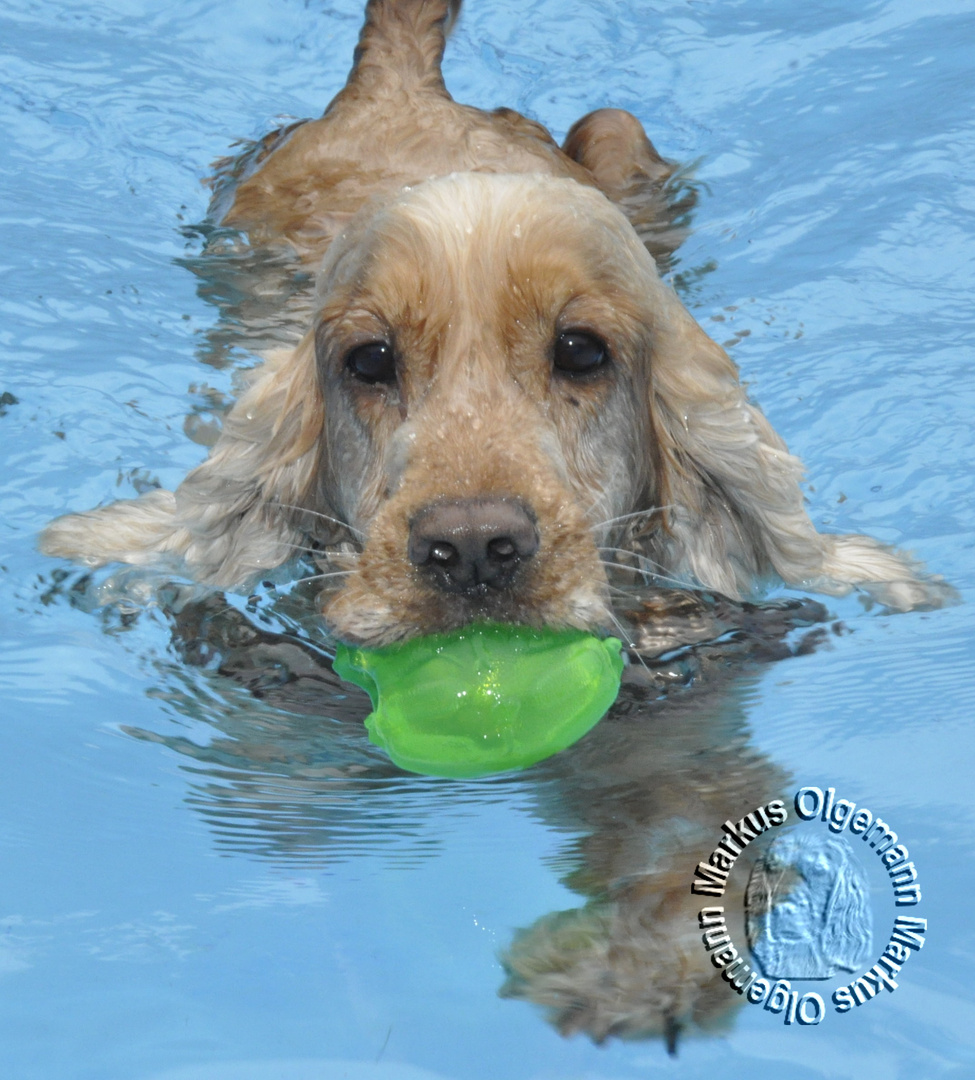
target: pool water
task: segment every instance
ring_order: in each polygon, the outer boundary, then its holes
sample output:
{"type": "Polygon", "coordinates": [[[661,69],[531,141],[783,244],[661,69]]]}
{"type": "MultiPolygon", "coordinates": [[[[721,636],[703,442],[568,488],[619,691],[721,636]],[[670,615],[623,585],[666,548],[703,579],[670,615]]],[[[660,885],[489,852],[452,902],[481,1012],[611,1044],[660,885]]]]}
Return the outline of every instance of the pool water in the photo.
{"type": "Polygon", "coordinates": [[[249,344],[218,327],[217,303],[233,319],[233,288],[193,273],[208,196],[199,181],[235,138],[258,137],[284,117],[316,115],[343,82],[361,17],[359,0],[7,0],[0,15],[3,226],[0,346],[2,693],[0,827],[0,1074],[19,1080],[265,1080],[630,1077],[871,1078],[969,1076],[975,1069],[975,935],[966,904],[972,885],[975,469],[975,84],[973,0],[844,0],[804,6],[782,0],[527,0],[468,0],[444,65],[453,95],[478,106],[512,105],[562,134],[580,114],[607,104],[635,111],[663,154],[687,164],[700,197],[672,279],[703,326],[730,351],[769,418],[807,465],[810,514],[824,530],[866,533],[910,550],[959,589],[960,605],[892,616],[853,597],[829,602],[827,633],[804,648],[801,628],[775,663],[756,663],[728,642],[673,658],[672,681],[691,685],[663,696],[638,687],[578,746],[522,773],[458,781],[401,774],[364,735],[365,696],[335,682],[299,630],[310,617],[307,600],[283,578],[247,597],[209,597],[147,575],[104,573],[92,578],[37,554],[36,533],[52,516],[177,481],[201,459],[249,344]],[[877,956],[894,913],[927,918],[927,943],[906,962],[898,990],[810,1026],[690,985],[705,967],[689,884],[697,859],[716,845],[723,820],[808,784],[881,813],[909,847],[924,889],[921,905],[894,911],[887,880],[869,859],[877,956]],[[684,1007],[698,1016],[668,1055],[664,1017],[684,1007]]]}

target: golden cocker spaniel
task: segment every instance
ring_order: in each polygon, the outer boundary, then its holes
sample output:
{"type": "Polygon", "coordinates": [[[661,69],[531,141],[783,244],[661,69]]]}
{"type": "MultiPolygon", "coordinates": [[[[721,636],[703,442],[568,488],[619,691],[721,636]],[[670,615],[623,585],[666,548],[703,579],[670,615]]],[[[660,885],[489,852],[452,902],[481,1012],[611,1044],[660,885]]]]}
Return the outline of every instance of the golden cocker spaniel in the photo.
{"type": "Polygon", "coordinates": [[[212,212],[223,225],[246,231],[253,245],[285,246],[319,281],[311,324],[297,348],[270,353],[233,409],[209,458],[173,492],[160,490],[53,522],[41,537],[44,552],[86,563],[180,564],[199,581],[232,588],[310,547],[347,573],[322,601],[332,632],[350,642],[379,645],[484,619],[602,631],[611,621],[605,550],[633,552],[661,580],[694,583],[733,597],[748,595],[765,578],[837,595],[859,585],[897,609],[939,602],[941,585],[920,575],[909,559],[864,536],[818,534],[803,506],[800,465],[742,390],[733,361],[700,328],[659,274],[651,250],[668,246],[663,189],[672,168],[658,156],[635,116],[603,109],[576,123],[560,149],[541,126],[507,109],[487,113],[452,101],[439,69],[447,25],[460,5],[446,0],[369,0],[352,73],[321,119],[283,128],[225,167],[212,212]]]}

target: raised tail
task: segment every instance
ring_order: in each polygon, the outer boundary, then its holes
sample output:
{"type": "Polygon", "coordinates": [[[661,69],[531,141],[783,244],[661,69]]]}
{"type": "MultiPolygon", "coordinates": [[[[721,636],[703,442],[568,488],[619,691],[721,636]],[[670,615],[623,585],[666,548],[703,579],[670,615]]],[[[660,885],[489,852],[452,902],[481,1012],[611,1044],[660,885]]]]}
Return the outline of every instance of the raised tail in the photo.
{"type": "Polygon", "coordinates": [[[347,90],[370,91],[378,88],[395,86],[412,91],[425,90],[447,95],[441,72],[441,64],[447,35],[460,10],[462,0],[368,0],[365,20],[354,55],[354,64],[347,83],[347,90]]]}

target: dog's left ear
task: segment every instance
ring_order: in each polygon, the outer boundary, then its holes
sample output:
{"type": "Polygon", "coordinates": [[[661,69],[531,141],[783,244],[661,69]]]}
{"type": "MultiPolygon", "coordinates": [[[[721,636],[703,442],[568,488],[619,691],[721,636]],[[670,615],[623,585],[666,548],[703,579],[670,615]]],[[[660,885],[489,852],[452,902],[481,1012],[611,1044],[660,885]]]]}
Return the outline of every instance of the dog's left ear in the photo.
{"type": "Polygon", "coordinates": [[[254,372],[249,386],[225,419],[224,428],[207,461],[188,474],[175,493],[155,490],[135,500],[121,501],[99,509],[57,519],[41,534],[40,547],[43,552],[97,566],[112,562],[154,566],[180,559],[198,581],[226,587],[244,585],[259,572],[285,563],[309,535],[320,534],[323,517],[317,485],[322,455],[323,402],[316,371],[313,334],[308,334],[296,349],[275,352],[254,372]]]}
{"type": "Polygon", "coordinates": [[[669,570],[736,599],[750,594],[757,580],[774,575],[791,585],[840,596],[859,585],[890,607],[904,610],[921,606],[939,606],[952,598],[954,592],[941,579],[923,576],[912,559],[865,536],[819,535],[807,514],[799,484],[804,470],[758,408],[750,403],[739,380],[737,369],[724,350],[709,338],[666,285],[656,281],[658,292],[651,366],[650,413],[659,449],[657,502],[662,508],[663,525],[650,544],[656,560],[669,570]]]}
{"type": "Polygon", "coordinates": [[[571,127],[562,146],[563,152],[587,170],[595,184],[623,213],[641,240],[661,267],[669,266],[670,258],[686,237],[689,214],[696,201],[696,190],[676,178],[678,170],[675,164],[664,159],[647,136],[639,119],[624,109],[603,108],[585,115],[571,127]]]}

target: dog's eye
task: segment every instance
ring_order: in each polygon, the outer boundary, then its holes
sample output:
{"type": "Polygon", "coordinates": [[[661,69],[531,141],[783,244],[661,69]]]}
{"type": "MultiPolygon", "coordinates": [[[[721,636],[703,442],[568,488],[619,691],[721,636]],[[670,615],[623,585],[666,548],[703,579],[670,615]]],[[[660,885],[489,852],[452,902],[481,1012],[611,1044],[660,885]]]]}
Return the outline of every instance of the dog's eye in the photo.
{"type": "Polygon", "coordinates": [[[394,351],[391,345],[385,341],[375,341],[358,346],[350,351],[346,358],[346,368],[356,378],[369,384],[392,384],[396,382],[396,367],[394,351]]]}
{"type": "Polygon", "coordinates": [[[601,340],[588,332],[577,330],[569,330],[559,335],[555,342],[553,360],[556,369],[569,375],[588,374],[604,364],[608,358],[607,348],[601,340]]]}

